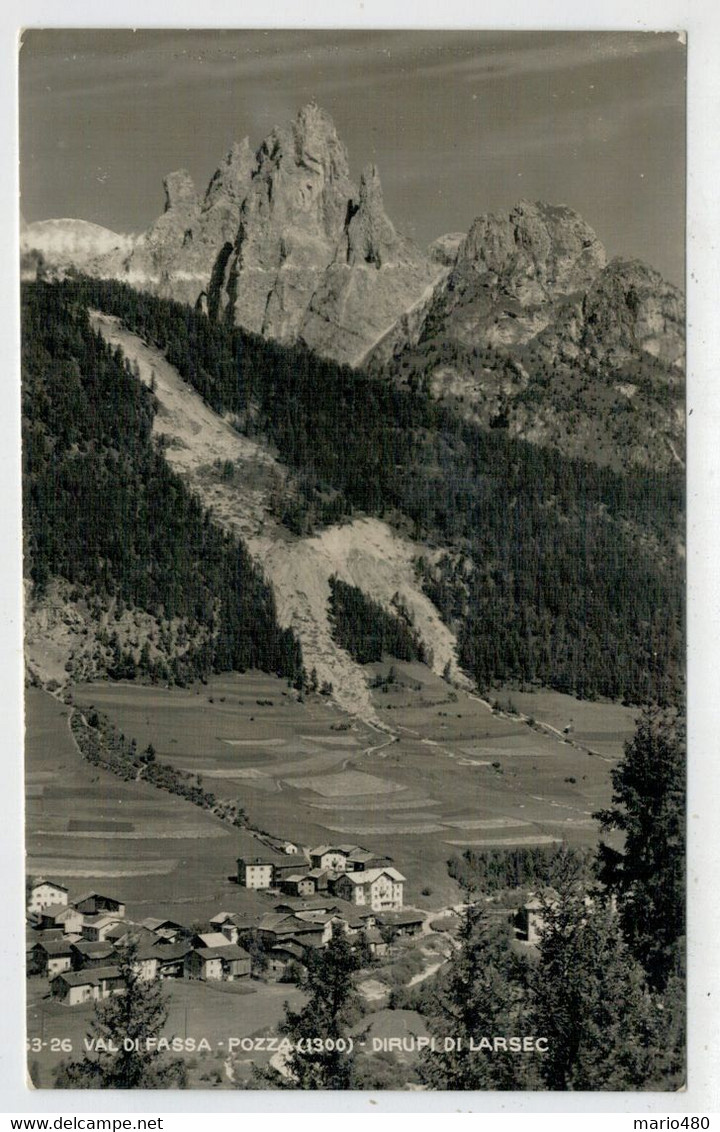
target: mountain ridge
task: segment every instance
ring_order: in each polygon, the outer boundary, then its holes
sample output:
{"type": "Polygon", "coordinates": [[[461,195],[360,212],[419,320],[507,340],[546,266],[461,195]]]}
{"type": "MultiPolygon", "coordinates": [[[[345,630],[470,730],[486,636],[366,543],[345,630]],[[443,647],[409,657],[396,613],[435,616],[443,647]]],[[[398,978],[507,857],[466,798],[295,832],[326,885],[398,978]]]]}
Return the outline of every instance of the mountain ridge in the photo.
{"type": "Polygon", "coordinates": [[[375,164],[365,165],[357,186],[350,177],[348,153],[329,114],[310,103],[289,123],[274,127],[254,152],[247,137],[232,146],[201,194],[185,169],[164,178],[165,210],[140,237],[130,238],[103,232],[93,250],[90,229],[70,226],[65,242],[45,231],[29,225],[22,234],[28,278],[44,255],[51,278],[72,267],[94,277],[115,279],[206,311],[209,316],[286,345],[300,344],[333,361],[371,370],[393,381],[425,386],[434,398],[453,400],[471,418],[563,452],[617,465],[658,462],[662,467],[683,462],[684,299],[680,291],[640,261],[610,259],[592,227],[570,206],[520,200],[511,210],[477,215],[467,233],[441,236],[424,253],[397,230],[386,212],[379,172],[375,164]]]}

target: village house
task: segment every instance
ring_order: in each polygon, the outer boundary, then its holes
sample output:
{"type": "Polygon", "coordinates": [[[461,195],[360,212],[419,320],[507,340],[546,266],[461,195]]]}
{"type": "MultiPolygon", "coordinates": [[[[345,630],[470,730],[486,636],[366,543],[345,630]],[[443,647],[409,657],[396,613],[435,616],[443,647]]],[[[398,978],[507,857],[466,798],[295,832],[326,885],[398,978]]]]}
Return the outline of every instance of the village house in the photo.
{"type": "Polygon", "coordinates": [[[345,845],[335,846],[324,844],[310,850],[310,861],[313,868],[338,872],[345,872],[347,865],[347,861],[350,854],[359,847],[351,845],[345,845]]]}
{"type": "Polygon", "coordinates": [[[299,974],[304,968],[305,949],[298,943],[288,942],[273,946],[266,955],[265,977],[272,980],[281,980],[287,977],[290,973],[299,974]]]}
{"type": "Polygon", "coordinates": [[[212,932],[222,932],[230,942],[236,942],[236,939],[231,939],[231,933],[237,933],[237,927],[233,919],[233,914],[223,911],[213,916],[209,921],[209,927],[212,932]]]}
{"type": "Polygon", "coordinates": [[[329,877],[334,874],[327,870],[320,868],[313,868],[308,870],[306,875],[312,878],[315,883],[315,891],[320,892],[327,891],[328,887],[329,877]]]}
{"type": "Polygon", "coordinates": [[[42,941],[35,944],[31,951],[30,973],[43,975],[52,979],[56,974],[70,970],[72,966],[71,957],[71,943],[62,939],[58,941],[42,941]]]}
{"type": "Polygon", "coordinates": [[[68,888],[58,883],[39,877],[31,886],[28,893],[27,911],[31,914],[38,913],[48,906],[53,905],[59,906],[68,904],[68,888]]]}
{"type": "MultiPolygon", "coordinates": [[[[303,923],[313,925],[321,930],[320,944],[324,946],[332,939],[334,925],[338,919],[337,914],[330,912],[326,913],[308,912],[297,912],[295,918],[303,923]]],[[[298,935],[297,930],[294,934],[298,935]]],[[[303,934],[302,930],[299,934],[303,934]]]]}
{"type": "Polygon", "coordinates": [[[85,916],[94,916],[107,913],[111,913],[118,917],[125,917],[125,904],[115,898],[92,892],[84,894],[81,898],[73,902],[76,909],[85,916]]]}
{"type": "Polygon", "coordinates": [[[346,873],[335,881],[335,891],[337,895],[353,904],[368,906],[374,911],[393,910],[402,910],[404,876],[392,866],[384,868],[371,869],[361,872],[346,873]]]}
{"type": "Polygon", "coordinates": [[[83,915],[75,908],[66,904],[55,904],[44,907],[40,913],[40,928],[46,929],[60,928],[64,935],[82,934],[83,926],[83,915]]]}
{"type": "Polygon", "coordinates": [[[94,942],[106,940],[110,933],[117,935],[118,930],[127,935],[127,924],[115,914],[101,914],[96,916],[85,916],[82,926],[82,932],[83,938],[94,942]]]}
{"type": "Polygon", "coordinates": [[[280,884],[281,891],[289,895],[302,897],[313,895],[316,891],[316,879],[307,872],[292,874],[283,879],[280,884]]]}
{"type": "Polygon", "coordinates": [[[239,885],[253,889],[267,889],[273,887],[274,873],[274,861],[268,857],[256,857],[252,858],[237,858],[237,880],[239,885]]]}
{"type": "Polygon", "coordinates": [[[257,913],[244,912],[234,913],[220,912],[209,921],[209,927],[212,932],[221,933],[229,943],[238,943],[242,932],[253,929],[257,923],[257,913]]]}
{"type": "Polygon", "coordinates": [[[180,939],[190,935],[189,930],[181,924],[170,919],[163,919],[151,917],[147,917],[140,922],[141,927],[151,932],[156,936],[169,942],[175,942],[180,939]]]}
{"type": "Polygon", "coordinates": [[[556,906],[558,902],[558,896],[553,890],[549,890],[542,898],[533,893],[529,894],[527,899],[516,915],[515,920],[518,938],[532,945],[537,945],[540,941],[545,926],[547,908],[556,906]]]}
{"type": "Polygon", "coordinates": [[[218,948],[200,947],[193,948],[185,957],[184,972],[186,978],[209,981],[218,980],[233,981],[239,978],[249,977],[251,973],[251,956],[242,948],[224,941],[224,946],[218,948]]]}
{"type": "Polygon", "coordinates": [[[193,947],[217,948],[222,948],[232,944],[222,932],[205,932],[203,933],[197,933],[192,937],[190,942],[193,947]]]}
{"type": "Polygon", "coordinates": [[[143,945],[138,948],[136,961],[134,968],[140,980],[146,982],[154,981],[158,977],[159,963],[159,959],[155,948],[147,945],[143,945]]]}
{"type": "Polygon", "coordinates": [[[308,864],[306,858],[301,854],[287,854],[274,860],[273,885],[278,888],[287,877],[300,873],[305,874],[308,868],[308,864]]]}
{"type": "Polygon", "coordinates": [[[183,978],[185,971],[185,960],[192,949],[190,943],[184,940],[179,940],[173,943],[160,941],[156,944],[154,949],[157,962],[157,977],[161,979],[172,978],[183,978]]]}
{"type": "Polygon", "coordinates": [[[279,943],[288,942],[294,940],[304,946],[322,945],[324,935],[326,930],[324,925],[305,921],[296,916],[279,913],[270,913],[261,918],[256,929],[258,937],[267,950],[279,943]]]}
{"type": "Polygon", "coordinates": [[[375,958],[382,958],[386,953],[388,949],[388,945],[383,938],[380,932],[377,928],[373,928],[366,931],[365,938],[370,954],[375,958]]]}
{"type": "Polygon", "coordinates": [[[109,965],[116,956],[114,945],[108,941],[87,941],[83,940],[71,943],[71,966],[74,971],[87,970],[91,968],[103,967],[109,965]]]}
{"type": "Polygon", "coordinates": [[[74,972],[63,972],[53,977],[50,986],[52,996],[67,1005],[74,1006],[89,1001],[108,998],[112,994],[122,994],[126,987],[117,967],[109,966],[88,971],[74,972]]]}
{"type": "Polygon", "coordinates": [[[383,912],[377,916],[378,926],[392,929],[395,936],[414,936],[420,934],[426,918],[425,913],[415,909],[403,909],[402,911],[392,912],[383,912]]]}
{"type": "Polygon", "coordinates": [[[379,855],[359,847],[355,847],[349,854],[347,858],[346,871],[350,872],[359,871],[365,871],[372,868],[381,868],[389,866],[393,864],[392,858],[383,855],[379,855]]]}

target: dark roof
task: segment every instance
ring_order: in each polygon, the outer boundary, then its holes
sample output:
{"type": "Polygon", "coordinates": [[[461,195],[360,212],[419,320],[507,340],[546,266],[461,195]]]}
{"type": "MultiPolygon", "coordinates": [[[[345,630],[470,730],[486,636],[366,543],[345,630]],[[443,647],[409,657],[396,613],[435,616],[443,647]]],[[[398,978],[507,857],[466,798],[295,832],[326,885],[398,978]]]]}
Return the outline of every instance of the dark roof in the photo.
{"type": "Polygon", "coordinates": [[[92,972],[96,979],[107,979],[120,977],[120,970],[118,966],[114,965],[109,965],[105,967],[95,968],[92,972]]]}
{"type": "Polygon", "coordinates": [[[142,920],[140,926],[154,932],[161,928],[166,928],[176,930],[186,930],[183,925],[171,919],[167,918],[162,919],[153,917],[149,917],[142,920]]]}
{"type": "Polygon", "coordinates": [[[83,940],[72,944],[72,947],[85,957],[101,957],[105,954],[110,955],[115,953],[115,949],[113,945],[106,941],[87,941],[83,940]]]}
{"type": "Polygon", "coordinates": [[[183,941],[179,941],[175,943],[164,944],[160,940],[152,949],[152,954],[157,958],[159,963],[171,962],[183,959],[188,952],[192,950],[190,944],[183,941]]]}
{"type": "Polygon", "coordinates": [[[304,953],[304,949],[299,943],[288,941],[273,946],[270,950],[270,954],[276,953],[280,954],[288,954],[295,959],[302,960],[304,953]]]}
{"type": "Polygon", "coordinates": [[[123,904],[124,902],[115,897],[95,891],[90,891],[83,894],[72,902],[76,905],[90,899],[94,899],[96,898],[113,902],[119,904],[123,904]]]}
{"type": "Polygon", "coordinates": [[[253,865],[261,865],[272,866],[275,862],[274,858],[268,857],[261,857],[238,857],[237,860],[238,865],[250,866],[253,865]]]}
{"type": "Polygon", "coordinates": [[[65,892],[70,891],[67,887],[55,881],[45,878],[38,878],[31,887],[31,892],[43,885],[48,885],[65,892]]]}
{"type": "Polygon", "coordinates": [[[46,906],[40,910],[41,917],[50,917],[57,918],[64,913],[77,913],[76,909],[66,904],[52,904],[46,906]]]}
{"type": "Polygon", "coordinates": [[[250,956],[244,949],[237,945],[230,944],[226,947],[220,948],[199,948],[193,949],[205,960],[214,959],[218,958],[227,961],[232,961],[246,959],[250,960],[250,956]]]}
{"type": "Polygon", "coordinates": [[[73,972],[74,971],[65,972],[55,975],[51,980],[51,984],[58,980],[65,982],[68,986],[89,985],[93,984],[97,981],[95,973],[103,968],[96,968],[85,971],[73,972]]]}
{"type": "Polygon", "coordinates": [[[340,905],[339,898],[328,896],[287,898],[283,901],[279,901],[273,906],[278,913],[285,911],[285,914],[301,911],[323,911],[337,909],[340,905]]]}
{"type": "Polygon", "coordinates": [[[108,967],[96,968],[80,972],[64,972],[57,975],[50,981],[53,982],[57,979],[64,981],[70,986],[85,985],[97,983],[103,979],[116,978],[120,976],[120,972],[118,966],[106,966],[108,967]]]}
{"type": "Polygon", "coordinates": [[[49,940],[45,941],[40,941],[35,944],[35,947],[44,950],[48,956],[68,956],[72,953],[70,952],[71,945],[68,941],[54,940],[49,940]]]}

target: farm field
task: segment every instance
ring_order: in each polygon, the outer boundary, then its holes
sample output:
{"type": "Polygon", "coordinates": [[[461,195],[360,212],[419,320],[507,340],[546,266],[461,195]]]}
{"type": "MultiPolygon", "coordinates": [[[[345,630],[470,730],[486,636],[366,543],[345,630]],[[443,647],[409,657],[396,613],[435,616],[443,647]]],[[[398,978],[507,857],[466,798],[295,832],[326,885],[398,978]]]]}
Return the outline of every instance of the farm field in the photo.
{"type": "MultiPolygon", "coordinates": [[[[168,998],[168,1017],[162,1036],[208,1040],[213,1052],[204,1056],[189,1051],[182,1056],[200,1062],[206,1061],[209,1068],[222,1067],[229,1036],[241,1038],[274,1031],[284,1015],[283,1005],[286,1001],[296,1010],[305,1002],[305,995],[296,987],[285,984],[269,984],[253,981],[215,986],[211,983],[181,980],[167,980],[164,985],[168,998]]],[[[93,1003],[69,1007],[52,1000],[47,991],[47,980],[40,978],[28,979],[27,1039],[30,1044],[28,1066],[34,1065],[40,1087],[51,1087],[53,1070],[64,1059],[77,1059],[82,1056],[84,1039],[94,1012],[93,1003]],[[33,1038],[45,1043],[42,1051],[32,1055],[33,1038]],[[73,1053],[63,1052],[59,1044],[64,1039],[69,1039],[73,1053]]],[[[254,1059],[257,1064],[262,1064],[263,1054],[255,1054],[254,1059]]],[[[202,1087],[202,1081],[190,1081],[191,1086],[202,1087]]]]}
{"type": "Polygon", "coordinates": [[[128,783],[82,759],[75,746],[68,727],[69,708],[45,692],[30,687],[26,699],[26,845],[28,874],[48,875],[69,885],[71,899],[95,887],[126,902],[128,915],[139,919],[150,915],[171,916],[189,924],[227,906],[228,910],[260,908],[269,911],[267,898],[241,888],[227,879],[234,869],[236,857],[241,849],[257,851],[258,843],[243,831],[237,831],[190,803],[141,781],[128,783]]]}
{"type": "MultiPolygon", "coordinates": [[[[598,830],[591,814],[610,801],[610,769],[633,731],[635,712],[612,705],[586,704],[545,692],[528,695],[535,719],[553,724],[576,717],[573,745],[551,732],[533,729],[519,719],[493,714],[483,701],[459,689],[455,691],[421,664],[394,664],[396,682],[372,690],[373,705],[383,723],[382,729],[345,717],[322,698],[310,696],[301,704],[280,680],[259,674],[222,676],[188,689],[164,689],[112,683],[86,685],[75,689],[76,703],[105,712],[127,736],[135,738],[140,749],[152,742],[158,757],[199,775],[218,796],[239,797],[253,823],[272,834],[305,845],[326,841],[358,842],[377,853],[388,853],[407,877],[406,903],[432,908],[458,899],[458,889],[447,875],[447,858],[468,848],[555,844],[592,845],[598,830]],[[580,738],[587,739],[590,750],[580,747],[580,738]]],[[[220,886],[237,852],[218,841],[211,885],[220,886]]],[[[206,853],[198,844],[186,859],[187,874],[193,876],[206,853]]],[[[368,677],[388,674],[389,665],[368,666],[368,677]]]]}

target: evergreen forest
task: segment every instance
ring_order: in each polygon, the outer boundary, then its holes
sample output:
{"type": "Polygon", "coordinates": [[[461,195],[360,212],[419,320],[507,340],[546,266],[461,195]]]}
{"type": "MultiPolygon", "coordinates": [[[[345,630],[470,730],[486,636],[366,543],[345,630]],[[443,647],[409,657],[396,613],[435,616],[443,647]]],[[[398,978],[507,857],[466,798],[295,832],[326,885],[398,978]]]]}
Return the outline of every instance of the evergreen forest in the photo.
{"type": "MultiPolygon", "coordinates": [[[[684,482],[680,472],[638,468],[622,472],[563,455],[464,419],[450,406],[437,403],[422,389],[411,389],[318,357],[302,347],[286,347],[209,318],[199,310],[137,292],[122,283],[77,278],[60,283],[30,285],[29,307],[52,310],[55,324],[69,319],[68,328],[81,326],[88,306],[119,317],[126,327],[156,346],[216,411],[230,415],[238,431],[266,440],[295,474],[301,491],[281,519],[297,535],[364,513],[383,518],[409,536],[446,551],[438,561],[417,561],[424,589],[459,636],[459,662],[483,690],[506,681],[549,686],[584,698],[607,697],[634,703],[671,703],[683,698],[683,536],[684,482]]],[[[38,356],[44,348],[45,384],[52,389],[60,376],[66,412],[64,443],[63,473],[71,490],[54,499],[57,526],[44,537],[31,509],[47,506],[48,474],[37,454],[44,410],[31,412],[26,447],[32,571],[37,585],[48,569],[107,571],[107,555],[99,553],[87,564],[83,547],[94,542],[66,540],[67,500],[77,488],[72,474],[97,461],[106,480],[117,469],[122,492],[137,473],[138,446],[147,466],[160,459],[147,438],[152,402],[139,387],[125,397],[132,380],[128,373],[101,407],[102,382],[67,381],[74,360],[47,341],[26,315],[28,367],[35,355],[35,392],[40,397],[38,356]],[[97,450],[74,453],[73,444],[81,442],[87,397],[98,421],[113,422],[97,450]]],[[[153,603],[181,574],[167,570],[172,516],[163,519],[161,546],[142,546],[154,526],[140,522],[113,580],[153,603]],[[139,567],[149,549],[153,566],[149,572],[139,567]]],[[[212,525],[198,513],[196,548],[205,563],[184,596],[173,595],[207,617],[208,570],[224,556],[205,553],[200,533],[212,525]]],[[[155,463],[154,484],[163,479],[178,508],[194,509],[169,472],[155,463]]],[[[86,328],[82,335],[93,358],[101,347],[86,328]]],[[[150,509],[155,489],[144,488],[142,508],[150,509]]],[[[187,537],[176,554],[191,555],[194,546],[187,537]]],[[[92,505],[78,524],[97,523],[92,505]]],[[[107,532],[123,529],[116,510],[107,532]]]]}
{"type": "Polygon", "coordinates": [[[135,376],[119,351],[112,351],[90,325],[87,310],[66,289],[38,284],[22,289],[22,356],[23,492],[26,573],[40,596],[53,578],[65,579],[81,593],[93,595],[105,609],[110,605],[139,609],[166,623],[182,623],[185,648],[168,660],[162,649],[150,651],[148,641],[136,655],[110,636],[109,676],[131,678],[138,673],[153,678],[185,680],[212,672],[258,668],[298,680],[303,669],[300,646],[293,634],[278,627],[273,594],[242,542],[220,530],[168,465],[151,434],[156,399],[135,376]]]}

